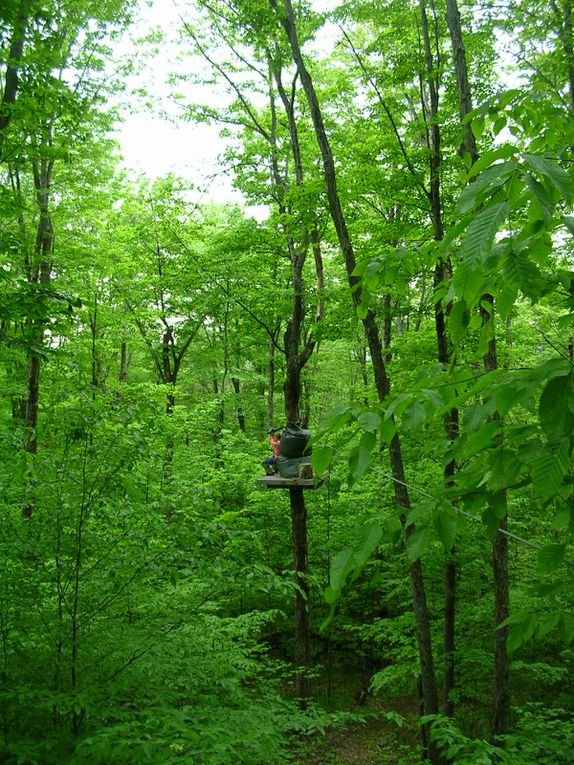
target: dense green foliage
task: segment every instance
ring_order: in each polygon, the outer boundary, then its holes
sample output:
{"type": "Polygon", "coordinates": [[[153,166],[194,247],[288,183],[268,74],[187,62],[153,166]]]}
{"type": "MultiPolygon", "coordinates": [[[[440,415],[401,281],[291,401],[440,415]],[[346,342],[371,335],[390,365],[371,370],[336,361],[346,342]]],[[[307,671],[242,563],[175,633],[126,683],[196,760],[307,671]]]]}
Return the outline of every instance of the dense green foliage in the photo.
{"type": "Polygon", "coordinates": [[[122,70],[107,63],[134,7],[128,2],[10,0],[0,11],[0,754],[2,763],[200,763],[208,765],[304,762],[327,729],[358,717],[364,700],[394,734],[395,746],[371,762],[418,762],[420,643],[408,574],[414,564],[422,564],[438,686],[452,659],[455,679],[435,714],[423,720],[447,762],[564,765],[572,760],[574,473],[574,269],[572,265],[574,93],[573,31],[567,6],[512,2],[501,11],[469,5],[462,23],[473,103],[464,114],[443,4],[343,1],[326,17],[302,2],[295,17],[331,144],[340,199],[356,254],[354,307],[343,266],[309,103],[302,92],[285,32],[290,2],[199,0],[181,28],[180,50],[191,55],[171,82],[203,79],[222,96],[211,103],[185,103],[183,117],[219,124],[227,141],[224,161],[248,204],[265,206],[259,221],[239,206],[196,203],[191,183],[172,175],[135,182],[123,174],[109,132],[117,116],[107,104],[122,91],[122,70]],[[311,698],[296,700],[293,685],[295,594],[289,493],[258,486],[268,427],[284,422],[283,385],[296,366],[300,414],[313,430],[313,468],[330,479],[307,495],[311,698]],[[509,728],[492,727],[490,706],[498,688],[497,633],[510,653],[509,728]],[[491,550],[503,534],[508,543],[508,618],[495,616],[491,550]],[[361,320],[375,316],[391,393],[378,397],[361,320]],[[455,650],[444,648],[445,561],[456,568],[455,650]],[[389,461],[399,435],[411,504],[398,506],[389,461]],[[437,354],[437,314],[445,317],[447,359],[437,354]],[[516,87],[506,87],[514,55],[516,87]]]}

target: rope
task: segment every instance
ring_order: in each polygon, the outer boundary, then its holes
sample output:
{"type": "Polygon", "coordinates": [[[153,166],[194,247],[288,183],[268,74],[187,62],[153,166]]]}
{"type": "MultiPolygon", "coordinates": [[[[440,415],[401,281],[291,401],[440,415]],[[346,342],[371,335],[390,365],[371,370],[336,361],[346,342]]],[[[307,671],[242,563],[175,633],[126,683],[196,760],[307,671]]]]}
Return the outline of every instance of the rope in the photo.
{"type": "MultiPolygon", "coordinates": [[[[388,473],[376,468],[372,468],[373,471],[390,480],[398,484],[402,485],[410,491],[416,492],[427,498],[437,501],[433,495],[418,487],[400,480],[388,473]]],[[[542,546],[505,529],[498,529],[498,533],[502,534],[512,539],[537,550],[541,550],[542,546]]],[[[454,511],[482,525],[482,519],[458,507],[448,500],[443,500],[447,502],[454,511]]],[[[574,561],[565,560],[564,563],[570,566],[574,567],[574,561]]]]}

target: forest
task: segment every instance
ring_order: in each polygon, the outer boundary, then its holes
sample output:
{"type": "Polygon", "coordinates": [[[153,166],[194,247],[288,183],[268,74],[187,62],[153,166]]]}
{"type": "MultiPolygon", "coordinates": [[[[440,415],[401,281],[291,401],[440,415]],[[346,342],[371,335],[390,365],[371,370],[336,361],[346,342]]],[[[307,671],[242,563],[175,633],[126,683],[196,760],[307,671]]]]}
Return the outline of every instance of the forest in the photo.
{"type": "Polygon", "coordinates": [[[176,0],[177,29],[136,32],[145,3],[137,0],[3,0],[0,9],[0,763],[8,765],[274,765],[414,765],[568,765],[574,761],[574,546],[574,23],[570,0],[332,0],[176,0]],[[123,161],[116,130],[135,108],[160,115],[168,101],[170,117],[192,144],[197,126],[207,126],[218,147],[220,168],[243,202],[226,202],[182,173],[134,174],[123,161]],[[293,477],[270,489],[263,462],[274,453],[268,433],[282,432],[279,470],[289,430],[310,432],[305,454],[314,478],[293,477]],[[141,83],[155,66],[167,72],[160,95],[141,83]]]}

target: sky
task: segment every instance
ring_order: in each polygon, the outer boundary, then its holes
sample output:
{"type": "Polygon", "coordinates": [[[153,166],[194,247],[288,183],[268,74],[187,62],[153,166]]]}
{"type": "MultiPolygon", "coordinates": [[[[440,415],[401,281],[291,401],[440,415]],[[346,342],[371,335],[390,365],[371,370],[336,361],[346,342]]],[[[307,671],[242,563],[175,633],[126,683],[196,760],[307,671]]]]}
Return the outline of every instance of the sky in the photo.
{"type": "MultiPolygon", "coordinates": [[[[215,199],[220,202],[244,202],[240,192],[233,189],[230,176],[224,171],[217,158],[226,150],[217,125],[196,124],[182,120],[177,112],[177,108],[169,99],[169,89],[166,82],[179,53],[179,47],[173,42],[162,45],[138,75],[129,78],[126,102],[132,112],[126,114],[124,122],[117,130],[116,137],[120,143],[125,166],[136,174],[141,173],[153,178],[172,172],[195,183],[200,199],[215,199]],[[144,87],[148,94],[143,100],[132,94],[144,87]],[[146,100],[151,103],[152,109],[143,106],[146,100]],[[161,116],[160,111],[166,112],[171,118],[161,116]]],[[[134,40],[155,28],[160,29],[173,40],[181,23],[177,0],[152,0],[148,4],[140,0],[139,19],[119,46],[118,55],[127,55],[133,48],[134,40]]],[[[315,9],[319,11],[334,7],[332,0],[314,0],[315,9]]],[[[198,86],[195,92],[190,90],[190,99],[204,100],[206,94],[198,86]]],[[[189,4],[180,6],[189,8],[189,4]]]]}
{"type": "MultiPolygon", "coordinates": [[[[193,182],[201,195],[221,201],[241,201],[241,194],[232,188],[231,181],[218,162],[218,158],[225,148],[216,125],[200,125],[182,120],[175,105],[169,97],[169,88],[166,82],[178,54],[178,48],[172,41],[158,48],[157,54],[147,60],[139,73],[128,78],[123,124],[119,125],[115,134],[120,143],[125,167],[137,174],[143,173],[151,179],[172,172],[193,182]],[[147,95],[137,95],[144,88],[147,95]]],[[[173,41],[180,19],[175,3],[164,0],[154,0],[148,8],[142,1],[140,5],[140,18],[130,30],[118,48],[119,55],[127,55],[137,39],[154,29],[160,29],[173,41]]],[[[198,89],[196,97],[201,98],[203,94],[198,89]]]]}

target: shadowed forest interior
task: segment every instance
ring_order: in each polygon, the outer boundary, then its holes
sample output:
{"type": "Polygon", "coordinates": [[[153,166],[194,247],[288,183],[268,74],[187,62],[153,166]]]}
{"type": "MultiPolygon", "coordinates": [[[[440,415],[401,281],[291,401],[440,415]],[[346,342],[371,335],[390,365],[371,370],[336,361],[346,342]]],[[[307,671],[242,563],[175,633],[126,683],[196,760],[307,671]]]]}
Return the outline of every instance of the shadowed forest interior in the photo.
{"type": "MultiPolygon", "coordinates": [[[[8,765],[131,765],[135,763],[213,765],[414,765],[568,765],[573,762],[574,372],[574,31],[568,1],[344,0],[195,0],[163,7],[124,0],[4,0],[0,12],[0,763],[8,765]],[[193,153],[209,132],[219,158],[216,171],[136,173],[125,166],[118,130],[135,116],[141,117],[140,141],[147,118],[171,122],[193,153]]],[[[170,147],[141,140],[148,159],[170,147]]]]}

